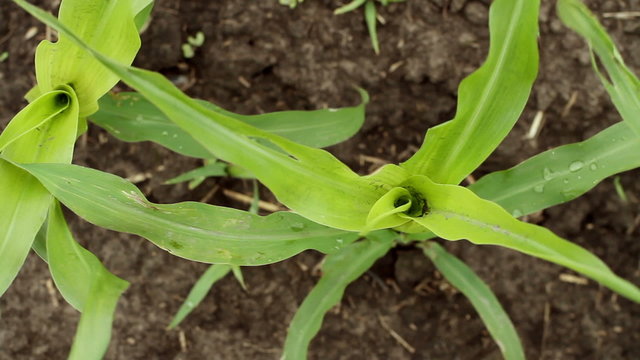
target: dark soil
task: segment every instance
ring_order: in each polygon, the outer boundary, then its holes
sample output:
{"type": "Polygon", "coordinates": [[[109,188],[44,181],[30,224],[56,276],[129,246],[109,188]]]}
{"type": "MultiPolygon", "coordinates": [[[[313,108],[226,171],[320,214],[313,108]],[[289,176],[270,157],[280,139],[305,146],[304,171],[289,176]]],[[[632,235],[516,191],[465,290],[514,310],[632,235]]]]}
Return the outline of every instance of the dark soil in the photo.
{"type": "MultiPolygon", "coordinates": [[[[165,73],[186,88],[188,93],[241,113],[346,106],[358,101],[352,85],[363,86],[372,95],[365,126],[357,136],[331,150],[362,174],[378,166],[360,155],[398,162],[410,156],[420,144],[426,129],[451,118],[455,111],[457,84],[483,61],[488,46],[487,13],[489,1],[445,0],[410,0],[381,10],[387,25],[379,27],[382,55],[374,56],[360,12],[333,17],[332,12],[342,2],[331,0],[308,0],[293,11],[272,0],[158,1],[136,65],[165,73]],[[183,60],[180,45],[197,31],[203,31],[207,40],[192,60],[183,60]]],[[[271,266],[244,269],[248,289],[245,293],[233,278],[223,279],[177,331],[164,330],[167,324],[206,265],[176,258],[138,237],[103,230],[70,216],[76,238],[102,259],[110,270],[133,284],[119,303],[108,359],[278,359],[289,322],[298,305],[319,278],[313,270],[322,257],[312,251],[271,266]]],[[[368,273],[348,288],[343,303],[328,315],[310,350],[310,359],[499,359],[500,353],[468,301],[450,287],[417,249],[399,246],[378,262],[368,273]],[[410,354],[385,329],[380,318],[417,350],[410,354]]],[[[640,359],[640,307],[589,280],[587,286],[563,281],[559,275],[571,273],[561,267],[497,247],[477,247],[463,241],[445,246],[470,264],[490,285],[516,324],[530,359],[640,359]]],[[[554,1],[543,0],[541,22],[541,72],[525,113],[508,138],[475,175],[507,168],[545,149],[587,138],[620,119],[591,69],[586,43],[563,27],[553,10],[554,1]],[[546,123],[536,142],[522,140],[537,111],[544,111],[546,123]],[[563,117],[563,112],[573,93],[577,101],[563,117]]],[[[0,300],[0,360],[65,359],[79,315],[54,291],[46,265],[32,254],[10,290],[0,300]]],[[[530,219],[583,246],[601,257],[617,274],[640,285],[640,230],[628,231],[628,219],[638,217],[640,190],[637,170],[620,175],[623,186],[634,203],[623,207],[609,179],[578,200],[546,211],[530,219]]],[[[127,177],[147,174],[139,185],[152,201],[171,202],[202,199],[215,185],[250,194],[251,183],[228,180],[209,180],[192,192],[184,186],[164,186],[161,182],[198,165],[197,160],[182,158],[154,144],[125,144],[93,126],[78,144],[75,162],[127,177]]],[[[20,98],[34,83],[32,60],[35,46],[45,35],[45,28],[9,2],[0,2],[0,52],[9,51],[10,57],[0,65],[0,129],[25,103],[20,98]],[[38,30],[34,37],[24,40],[32,25],[38,30]]],[[[640,74],[640,21],[636,18],[627,20],[607,19],[604,23],[621,46],[623,55],[633,70],[640,74]]],[[[639,0],[589,1],[596,13],[640,10],[639,0]]],[[[209,202],[244,208],[218,191],[209,202]]],[[[38,3],[52,10],[51,0],[38,3]]]]}

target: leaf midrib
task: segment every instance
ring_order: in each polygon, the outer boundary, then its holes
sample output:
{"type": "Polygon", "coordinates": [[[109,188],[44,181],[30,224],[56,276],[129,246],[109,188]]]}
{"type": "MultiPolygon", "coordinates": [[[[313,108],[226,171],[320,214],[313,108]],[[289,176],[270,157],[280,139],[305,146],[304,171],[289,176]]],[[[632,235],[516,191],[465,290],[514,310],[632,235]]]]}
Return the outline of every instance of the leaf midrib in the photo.
{"type": "MultiPolygon", "coordinates": [[[[481,97],[470,118],[466,123],[467,126],[462,127],[462,132],[458,138],[465,139],[477,128],[479,119],[479,114],[483,113],[489,103],[487,100],[493,93],[499,78],[501,78],[504,72],[500,70],[503,67],[508,51],[512,46],[512,41],[514,34],[514,29],[518,19],[520,19],[524,4],[522,0],[517,2],[516,6],[516,10],[510,20],[508,28],[507,36],[504,43],[507,44],[502,47],[496,63],[495,70],[492,72],[484,92],[482,93],[481,97]]],[[[464,146],[454,146],[451,151],[444,152],[442,159],[441,164],[449,164],[451,158],[456,159],[464,146]]],[[[448,167],[450,165],[444,165],[448,167]]]]}

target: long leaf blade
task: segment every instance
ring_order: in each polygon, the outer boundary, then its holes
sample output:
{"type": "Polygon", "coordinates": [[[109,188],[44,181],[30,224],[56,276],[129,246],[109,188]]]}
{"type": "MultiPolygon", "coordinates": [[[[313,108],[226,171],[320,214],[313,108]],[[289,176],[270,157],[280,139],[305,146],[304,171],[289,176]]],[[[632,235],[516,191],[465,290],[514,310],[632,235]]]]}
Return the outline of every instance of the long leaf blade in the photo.
{"type": "Polygon", "coordinates": [[[370,234],[366,240],[354,243],[335,254],[328,256],[323,266],[323,274],[320,280],[304,300],[290,324],[287,335],[282,360],[297,360],[306,359],[307,352],[309,344],[320,328],[325,314],[340,301],[347,286],[358,278],[372,266],[375,261],[386,254],[393,244],[396,234],[389,231],[382,231],[370,234]]]}
{"type": "Polygon", "coordinates": [[[69,357],[69,360],[77,360],[102,359],[110,341],[111,333],[111,326],[118,299],[125,290],[127,285],[124,281],[107,272],[102,274],[94,280],[91,287],[90,294],[83,308],[83,313],[80,320],[69,357]]]}
{"type": "MultiPolygon", "coordinates": [[[[183,155],[200,158],[209,158],[213,155],[189,134],[173,122],[156,107],[138,93],[126,92],[115,94],[109,94],[100,99],[100,110],[90,117],[92,121],[119,139],[127,142],[153,141],[183,155]]],[[[196,100],[201,105],[212,111],[233,118],[274,134],[277,134],[301,144],[313,147],[325,147],[344,141],[356,133],[364,123],[365,107],[369,96],[361,89],[362,102],[359,106],[336,109],[328,109],[308,111],[286,111],[255,115],[243,115],[232,113],[206,101],[196,100]]]]}
{"type": "Polygon", "coordinates": [[[412,219],[444,239],[451,240],[467,239],[477,245],[496,245],[508,248],[561,265],[585,275],[627,298],[640,302],[640,289],[633,284],[617,276],[598,258],[585,249],[557,236],[545,228],[519,221],[513,217],[497,204],[482,199],[468,189],[458,186],[437,184],[424,177],[415,177],[409,180],[410,185],[420,190],[429,203],[429,210],[425,216],[412,219]]]}
{"type": "Polygon", "coordinates": [[[433,241],[422,245],[423,251],[432,261],[445,278],[456,288],[462,292],[470,301],[480,316],[487,329],[496,342],[504,358],[510,360],[516,360],[525,359],[524,351],[516,330],[511,320],[492,291],[477,274],[462,261],[448,252],[441,246],[433,241]]]}
{"type": "Polygon", "coordinates": [[[605,68],[609,79],[600,74],[595,63],[594,66],[617,109],[627,124],[640,137],[640,81],[629,69],[625,64],[615,44],[604,28],[597,19],[580,0],[559,0],[557,4],[557,11],[559,16],[564,23],[587,40],[605,68]]]}
{"type": "Polygon", "coordinates": [[[424,175],[439,183],[457,184],[479,166],[499,144],[512,128],[524,108],[537,73],[538,65],[538,54],[537,45],[539,0],[495,0],[490,9],[490,24],[491,44],[487,60],[478,70],[462,81],[458,91],[458,108],[454,119],[429,130],[422,146],[416,154],[402,165],[417,175],[424,175]]]}
{"type": "MultiPolygon", "coordinates": [[[[570,201],[584,194],[606,178],[621,172],[640,167],[640,138],[634,136],[628,125],[624,123],[618,123],[582,142],[565,145],[543,152],[510,169],[494,172],[483,177],[468,188],[482,198],[497,203],[515,217],[526,215],[570,201]]],[[[420,240],[436,237],[431,233],[409,234],[409,239],[420,240]]]]}
{"type": "Polygon", "coordinates": [[[214,284],[228,274],[231,270],[231,265],[226,265],[215,264],[210,266],[207,270],[197,281],[190,291],[187,297],[168,326],[169,330],[178,326],[202,301],[209,292],[214,284]]]}
{"type": "Polygon", "coordinates": [[[56,285],[66,300],[82,313],[71,350],[69,359],[88,360],[97,360],[102,359],[108,347],[111,335],[111,326],[116,305],[119,298],[128,286],[127,282],[110,273],[93,254],[77,244],[70,232],[58,203],[54,202],[50,208],[47,233],[47,258],[52,276],[56,285]]]}
{"type": "Polygon", "coordinates": [[[526,215],[576,198],[590,190],[605,178],[624,171],[640,167],[640,137],[636,137],[626,123],[618,123],[582,142],[562,146],[541,153],[510,169],[489,174],[479,180],[469,188],[479,196],[497,203],[516,216],[526,215]]]}
{"type": "Polygon", "coordinates": [[[53,164],[17,164],[39,180],[57,199],[74,212],[91,223],[115,231],[131,233],[144,237],[173,254],[187,259],[209,263],[243,265],[262,265],[283,260],[310,248],[326,253],[332,253],[356,239],[358,234],[325,227],[289,212],[278,212],[265,217],[234,209],[193,202],[186,202],[175,204],[157,204],[149,202],[137,188],[127,181],[114,175],[73,165],[53,164]]]}

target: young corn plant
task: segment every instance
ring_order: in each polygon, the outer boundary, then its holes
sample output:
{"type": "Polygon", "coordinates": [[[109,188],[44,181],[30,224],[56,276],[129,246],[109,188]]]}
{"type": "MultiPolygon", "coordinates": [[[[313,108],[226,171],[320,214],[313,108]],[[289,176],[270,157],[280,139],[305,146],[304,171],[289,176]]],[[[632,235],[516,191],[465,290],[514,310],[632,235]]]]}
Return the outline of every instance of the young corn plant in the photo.
{"type": "MultiPolygon", "coordinates": [[[[77,244],[70,233],[58,203],[38,181],[10,163],[71,163],[75,140],[87,129],[86,117],[98,110],[97,102],[119,79],[91,56],[74,45],[72,40],[63,35],[55,44],[44,40],[36,50],[36,72],[37,84],[26,96],[30,104],[17,114],[0,135],[0,152],[3,160],[0,165],[0,256],[0,295],[5,293],[20,269],[31,247],[48,263],[51,274],[63,297],[82,314],[69,358],[86,359],[100,358],[107,348],[111,333],[110,326],[117,301],[128,286],[127,282],[110,273],[95,256],[77,244]]],[[[140,46],[137,24],[143,24],[149,16],[152,0],[136,0],[123,2],[94,1],[90,2],[66,1],[60,11],[60,20],[95,48],[124,64],[131,64],[140,46]],[[108,33],[110,41],[104,41],[108,33]]]]}
{"type": "MultiPolygon", "coordinates": [[[[117,176],[55,160],[36,161],[16,158],[3,150],[0,164],[56,199],[88,222],[113,230],[140,235],[173,254],[188,259],[214,264],[193,290],[191,299],[199,300],[217,279],[240,266],[255,266],[278,262],[310,248],[327,254],[321,279],[302,304],[290,324],[282,359],[304,359],[326,312],[339,301],[346,287],[398,243],[416,242],[444,276],[471,300],[506,359],[524,359],[524,352],[512,323],[489,288],[469,268],[430,239],[436,237],[453,241],[465,239],[477,245],[498,245],[559,264],[591,278],[627,298],[640,303],[640,288],[614,274],[601,260],[583,248],[561,238],[545,228],[520,221],[516,218],[574,199],[611,175],[640,166],[639,81],[626,67],[609,36],[579,0],[559,0],[557,10],[563,21],[587,39],[607,74],[601,77],[624,120],[580,143],[567,145],[541,153],[513,168],[487,175],[466,189],[458,184],[484,161],[511,130],[523,110],[537,74],[538,60],[537,39],[539,0],[494,0],[490,13],[490,48],[486,62],[460,84],[455,118],[429,130],[419,151],[405,163],[384,166],[371,175],[359,176],[326,151],[308,146],[231,114],[188,97],[161,75],[128,65],[86,38],[74,27],[21,0],[14,1],[77,46],[73,50],[100,64],[138,92],[132,104],[148,106],[156,125],[169,127],[150,139],[175,150],[196,149],[198,158],[223,160],[225,173],[235,166],[268,187],[291,212],[277,212],[265,217],[250,212],[198,203],[158,204],[149,202],[135,186],[117,176]]],[[[69,238],[68,232],[55,230],[63,219],[57,206],[48,214],[47,251],[50,237],[69,238]]],[[[2,136],[11,140],[19,132],[6,128],[2,136]]],[[[189,309],[189,305],[173,321],[174,326],[189,309]]],[[[51,124],[47,111],[41,124],[51,124]]],[[[113,127],[111,132],[123,134],[122,128],[113,127]]],[[[601,75],[603,69],[594,62],[594,67],[601,75]]],[[[197,176],[208,176],[207,170],[197,176]]],[[[21,223],[10,228],[21,229],[21,223]]]]}
{"type": "MultiPolygon", "coordinates": [[[[378,14],[375,0],[354,0],[349,3],[340,7],[334,11],[334,14],[338,15],[353,11],[361,7],[364,7],[364,18],[371,41],[371,44],[376,54],[380,54],[380,49],[377,31],[378,14]]],[[[402,2],[406,0],[378,0],[381,6],[386,6],[392,3],[402,2]]]]}
{"type": "MultiPolygon", "coordinates": [[[[370,38],[372,47],[376,54],[380,54],[380,47],[377,32],[378,12],[376,6],[376,0],[356,0],[352,0],[351,2],[337,8],[334,12],[335,15],[339,15],[354,11],[359,8],[363,8],[364,18],[370,38]]],[[[304,0],[280,0],[280,4],[288,6],[293,9],[304,0]]],[[[386,6],[392,3],[404,2],[406,0],[377,0],[380,5],[386,6]]]]}
{"type": "MultiPolygon", "coordinates": [[[[31,103],[15,116],[0,135],[0,197],[2,201],[0,211],[0,294],[4,294],[18,273],[31,248],[48,264],[53,280],[66,301],[82,313],[69,359],[100,359],[105,352],[110,339],[112,318],[118,299],[128,286],[127,282],[110,273],[96,257],[75,242],[57,200],[34,178],[12,164],[47,163],[70,164],[76,139],[87,130],[87,117],[91,117],[98,125],[104,116],[111,120],[104,126],[116,135],[121,124],[129,135],[128,140],[154,133],[175,146],[175,150],[186,155],[209,159],[214,156],[201,146],[180,142],[180,137],[190,137],[174,124],[163,119],[154,108],[146,109],[138,94],[106,94],[120,79],[89,54],[72,43],[73,39],[62,33],[55,44],[44,40],[36,49],[36,63],[37,85],[25,96],[31,103]],[[114,110],[120,107],[136,110],[135,119],[127,119],[132,112],[114,110]]],[[[132,62],[140,46],[138,31],[147,24],[153,4],[152,0],[63,0],[60,7],[59,21],[85,42],[124,65],[132,62]]],[[[204,101],[199,102],[213,111],[251,123],[268,131],[314,146],[329,146],[344,140],[354,134],[363,123],[367,94],[361,90],[363,102],[358,106],[341,109],[285,112],[248,116],[234,114],[204,101]],[[295,120],[308,117],[315,122],[303,124],[295,120]]],[[[223,171],[242,176],[243,169],[212,162],[223,171]]],[[[135,193],[126,193],[127,199],[144,204],[135,193]]],[[[201,174],[211,177],[211,168],[200,169],[201,174]]],[[[242,280],[238,266],[231,266],[238,279],[242,280]]]]}

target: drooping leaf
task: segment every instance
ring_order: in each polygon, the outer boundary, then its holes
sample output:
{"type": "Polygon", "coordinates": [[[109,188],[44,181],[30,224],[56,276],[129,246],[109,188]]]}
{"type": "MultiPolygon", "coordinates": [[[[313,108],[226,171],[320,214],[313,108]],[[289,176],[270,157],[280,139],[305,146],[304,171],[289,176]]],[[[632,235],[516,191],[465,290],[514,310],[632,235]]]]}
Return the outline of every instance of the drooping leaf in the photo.
{"type": "Polygon", "coordinates": [[[309,344],[320,328],[325,314],[340,301],[347,286],[358,278],[370,268],[376,260],[385,255],[392,246],[397,234],[387,230],[369,234],[366,240],[354,243],[344,248],[340,252],[327,256],[323,268],[323,274],[320,280],[307,296],[297,311],[289,327],[285,344],[282,360],[299,360],[306,359],[307,352],[309,344]]]}
{"type": "MultiPolygon", "coordinates": [[[[78,115],[78,102],[72,89],[64,86],[62,90],[44,94],[16,115],[0,138],[3,144],[1,158],[24,163],[43,162],[71,162],[72,153],[76,135],[78,115]],[[44,117],[45,121],[41,121],[39,117],[44,117]]],[[[0,296],[5,292],[19,271],[38,232],[45,219],[51,199],[50,194],[29,174],[4,161],[0,161],[0,198],[2,202],[0,209],[0,269],[0,296]]]]}
{"type": "Polygon", "coordinates": [[[325,227],[289,212],[278,212],[265,217],[234,209],[193,202],[186,202],[175,204],[157,204],[149,202],[137,188],[122,178],[95,170],[72,165],[52,164],[17,164],[39,180],[57,199],[74,212],[91,223],[111,230],[139,235],[177,256],[208,263],[244,265],[261,265],[280,261],[310,248],[326,253],[334,252],[357,238],[357,234],[325,227]]]}
{"type": "Polygon", "coordinates": [[[165,78],[155,73],[119,64],[92,49],[72,32],[49,14],[23,0],[13,0],[19,5],[44,23],[65,34],[155,105],[173,121],[192,136],[216,157],[245,168],[250,171],[275,194],[279,201],[301,215],[317,223],[349,231],[359,231],[365,227],[369,208],[391,187],[372,178],[361,178],[327,151],[311,148],[295,143],[280,136],[269,133],[227,116],[209,110],[188,97],[165,78]]]}
{"type": "Polygon", "coordinates": [[[411,186],[422,193],[428,204],[428,211],[423,217],[412,217],[412,220],[421,224],[437,235],[448,240],[466,239],[475,244],[484,245],[496,245],[508,248],[561,265],[587,276],[627,298],[640,302],[640,289],[631,283],[617,276],[597,257],[581,247],[557,236],[545,228],[517,220],[497,204],[481,199],[470,190],[459,186],[437,184],[422,175],[408,179],[407,186],[411,186]]]}
{"type": "Polygon", "coordinates": [[[108,347],[111,335],[111,326],[116,305],[119,298],[130,284],[110,273],[93,254],[80,246],[72,237],[58,203],[53,202],[49,214],[46,244],[49,267],[54,281],[64,298],[68,302],[82,313],[71,350],[69,359],[85,360],[102,359],[108,347]]]}
{"type": "Polygon", "coordinates": [[[423,144],[414,156],[401,165],[414,174],[428,176],[437,183],[457,184],[479,166],[493,151],[510,131],[523,110],[529,95],[538,70],[538,52],[537,45],[539,0],[495,0],[491,6],[489,23],[491,42],[488,58],[480,68],[461,82],[458,91],[458,105],[455,119],[429,129],[423,144]]]}
{"type": "Polygon", "coordinates": [[[209,158],[213,155],[192,137],[169,120],[163,113],[137,93],[119,93],[117,94],[108,94],[102,97],[99,102],[99,111],[90,117],[91,121],[106,130],[112,135],[120,140],[128,142],[153,141],[175,152],[188,156],[199,158],[209,158]]]}
{"type": "Polygon", "coordinates": [[[587,192],[604,179],[618,173],[640,167],[640,137],[637,137],[626,123],[618,123],[582,142],[562,146],[541,153],[510,169],[489,174],[479,180],[469,188],[482,198],[495,202],[517,217],[541,210],[572,200],[587,192]]]}
{"type": "MultiPolygon", "coordinates": [[[[200,158],[211,158],[212,154],[190,135],[173,122],[155,106],[138,93],[127,92],[107,95],[100,100],[100,110],[91,117],[92,121],[119,139],[127,142],[153,141],[183,155],[200,158]]],[[[344,141],[356,133],[363,124],[368,96],[363,90],[359,90],[362,97],[362,103],[357,106],[338,109],[329,109],[309,111],[286,111],[255,115],[240,115],[225,110],[207,101],[196,100],[197,103],[214,112],[233,118],[274,134],[277,134],[301,144],[313,147],[325,147],[344,141]]]]}
{"type": "Polygon", "coordinates": [[[111,274],[107,272],[102,272],[93,281],[90,291],[90,295],[83,307],[83,312],[76,333],[69,357],[69,360],[78,360],[101,359],[107,349],[110,340],[111,326],[118,299],[126,289],[127,283],[111,274]]]}
{"type": "MultiPolygon", "coordinates": [[[[59,12],[60,22],[93,47],[121,63],[131,64],[140,46],[140,41],[134,21],[132,2],[128,0],[64,0],[61,4],[59,12]]],[[[51,91],[61,85],[71,85],[76,92],[80,103],[80,116],[84,117],[98,110],[97,100],[117,83],[118,77],[103,66],[91,56],[77,47],[65,34],[61,33],[57,42],[42,41],[36,51],[36,75],[39,89],[42,93],[51,91]]]]}
{"type": "MultiPolygon", "coordinates": [[[[170,329],[174,328],[180,324],[186,316],[197,307],[218,280],[222,278],[231,271],[236,279],[246,291],[246,286],[242,272],[240,267],[236,265],[225,265],[215,264],[210,266],[206,272],[201,276],[193,287],[168,327],[170,329]]],[[[249,210],[250,214],[258,214],[258,204],[260,199],[256,182],[254,180],[254,191],[253,200],[249,210]]]]}
{"type": "Polygon", "coordinates": [[[187,297],[172,320],[168,327],[170,329],[177,327],[201,302],[209,292],[214,284],[228,274],[231,270],[231,265],[224,265],[216,264],[210,266],[204,274],[198,279],[196,283],[190,291],[187,297]]]}
{"type": "Polygon", "coordinates": [[[597,19],[580,0],[558,0],[557,5],[557,12],[561,20],[568,26],[587,40],[606,71],[608,78],[601,74],[594,61],[594,67],[621,116],[636,135],[640,137],[640,81],[626,65],[614,42],[597,19]]]}
{"type": "Polygon", "coordinates": [[[468,298],[480,316],[487,329],[497,344],[504,358],[510,360],[524,360],[525,356],[520,340],[511,320],[492,291],[478,275],[462,261],[446,251],[443,247],[433,241],[421,246],[424,252],[432,261],[444,277],[448,281],[468,298]]]}

